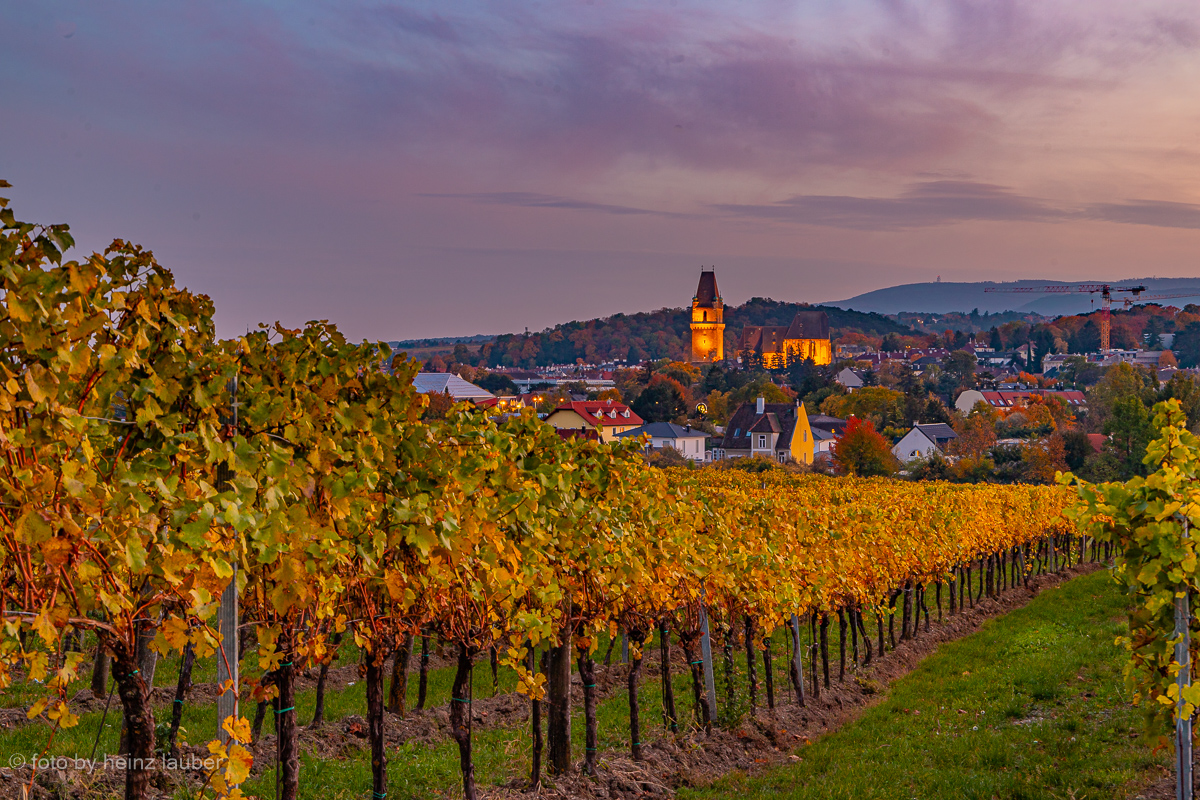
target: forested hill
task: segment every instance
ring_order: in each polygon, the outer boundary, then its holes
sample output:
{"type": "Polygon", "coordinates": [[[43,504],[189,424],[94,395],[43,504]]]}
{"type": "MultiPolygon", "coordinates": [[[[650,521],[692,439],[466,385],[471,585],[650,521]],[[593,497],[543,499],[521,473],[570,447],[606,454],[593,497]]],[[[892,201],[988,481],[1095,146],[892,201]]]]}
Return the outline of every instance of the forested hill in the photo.
{"type": "MultiPolygon", "coordinates": [[[[599,363],[615,359],[625,359],[632,363],[667,357],[686,361],[690,354],[690,313],[689,309],[661,309],[654,312],[616,315],[606,318],[566,323],[538,333],[502,335],[481,347],[482,363],[492,366],[525,366],[572,363],[581,358],[585,363],[599,363]]],[[[739,306],[727,306],[725,312],[725,349],[727,356],[735,353],[742,328],[746,325],[789,325],[798,309],[810,307],[806,304],[782,302],[766,298],[754,298],[739,306]]],[[[913,330],[881,315],[820,306],[829,314],[832,338],[854,331],[875,337],[890,333],[911,334],[913,330]]]]}

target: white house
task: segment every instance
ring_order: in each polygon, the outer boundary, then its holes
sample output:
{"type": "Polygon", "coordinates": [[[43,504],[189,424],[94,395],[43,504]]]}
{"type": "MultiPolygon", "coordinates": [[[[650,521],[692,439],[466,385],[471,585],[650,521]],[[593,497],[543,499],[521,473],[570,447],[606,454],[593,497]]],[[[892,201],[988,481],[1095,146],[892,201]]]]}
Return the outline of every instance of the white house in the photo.
{"type": "Polygon", "coordinates": [[[918,459],[927,459],[934,455],[945,455],[945,447],[958,437],[952,428],[943,422],[932,424],[917,424],[892,448],[892,452],[901,462],[906,463],[918,459]]]}
{"type": "Polygon", "coordinates": [[[856,389],[861,388],[865,385],[862,375],[857,371],[849,367],[845,367],[835,376],[835,381],[845,387],[849,393],[856,389]]]}
{"type": "Polygon", "coordinates": [[[812,425],[812,432],[814,443],[814,461],[822,456],[829,457],[833,447],[839,437],[834,432],[820,428],[812,425]]]}
{"type": "Polygon", "coordinates": [[[705,440],[709,438],[709,434],[688,426],[681,426],[666,422],[656,422],[643,425],[617,434],[616,438],[622,439],[644,435],[650,435],[650,448],[655,449],[674,449],[687,458],[696,461],[703,462],[706,457],[705,440]]]}

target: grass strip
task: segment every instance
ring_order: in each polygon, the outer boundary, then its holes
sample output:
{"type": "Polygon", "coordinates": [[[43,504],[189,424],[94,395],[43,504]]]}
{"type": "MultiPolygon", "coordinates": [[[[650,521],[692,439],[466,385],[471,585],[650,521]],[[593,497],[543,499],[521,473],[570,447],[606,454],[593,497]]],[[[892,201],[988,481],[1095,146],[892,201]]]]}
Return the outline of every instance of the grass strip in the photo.
{"type": "Polygon", "coordinates": [[[1138,737],[1143,729],[1139,712],[1131,708],[1120,676],[1125,654],[1113,642],[1125,629],[1123,601],[1105,570],[1043,592],[1028,605],[987,623],[977,633],[941,647],[915,670],[892,685],[887,698],[856,721],[795,752],[801,760],[752,777],[731,773],[707,788],[680,790],[680,800],[783,798],[790,800],[896,798],[943,800],[1127,798],[1133,788],[1157,777],[1169,754],[1156,754],[1138,737]]]}

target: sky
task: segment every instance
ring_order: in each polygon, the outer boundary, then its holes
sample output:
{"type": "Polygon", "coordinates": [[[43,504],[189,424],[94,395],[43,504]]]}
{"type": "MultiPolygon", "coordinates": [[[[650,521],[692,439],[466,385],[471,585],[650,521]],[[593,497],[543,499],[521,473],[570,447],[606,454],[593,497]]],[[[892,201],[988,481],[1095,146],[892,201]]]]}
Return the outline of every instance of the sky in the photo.
{"type": "Polygon", "coordinates": [[[386,340],[539,330],[563,321],[689,304],[701,266],[714,266],[727,304],[758,296],[801,302],[833,301],[894,284],[930,280],[1105,279],[1200,276],[1200,5],[1193,0],[788,0],[611,2],[607,0],[391,2],[289,0],[274,3],[0,0],[0,173],[19,220],[70,223],[82,258],[117,237],[145,245],[189,288],[214,297],[219,334],[232,337],[263,322],[330,319],[354,339],[386,340]]]}

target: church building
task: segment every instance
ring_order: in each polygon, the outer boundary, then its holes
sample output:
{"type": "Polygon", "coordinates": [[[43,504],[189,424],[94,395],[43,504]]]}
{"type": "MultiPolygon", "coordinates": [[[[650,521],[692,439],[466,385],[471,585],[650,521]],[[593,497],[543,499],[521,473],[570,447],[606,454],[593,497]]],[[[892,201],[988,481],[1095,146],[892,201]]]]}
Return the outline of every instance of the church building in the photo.
{"type": "Polygon", "coordinates": [[[723,343],[724,332],[723,313],[723,301],[718,290],[714,270],[702,270],[698,287],[692,302],[691,331],[691,362],[696,363],[716,363],[724,360],[723,343]]]}
{"type": "Polygon", "coordinates": [[[829,365],[832,361],[832,349],[830,341],[828,316],[825,311],[817,308],[809,308],[797,312],[790,326],[744,326],[739,345],[739,353],[744,361],[748,358],[760,360],[763,367],[770,369],[786,367],[790,363],[811,359],[816,365],[829,365]]]}

